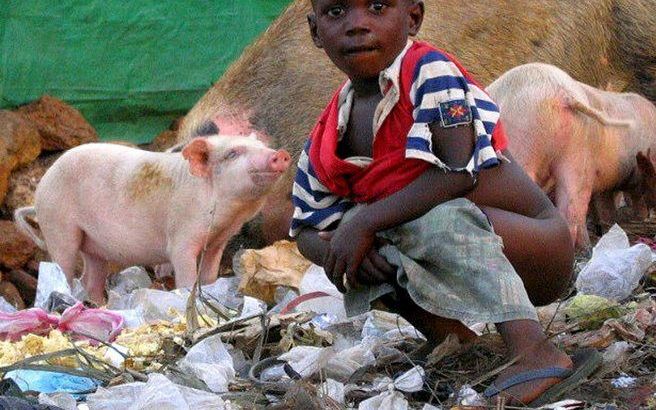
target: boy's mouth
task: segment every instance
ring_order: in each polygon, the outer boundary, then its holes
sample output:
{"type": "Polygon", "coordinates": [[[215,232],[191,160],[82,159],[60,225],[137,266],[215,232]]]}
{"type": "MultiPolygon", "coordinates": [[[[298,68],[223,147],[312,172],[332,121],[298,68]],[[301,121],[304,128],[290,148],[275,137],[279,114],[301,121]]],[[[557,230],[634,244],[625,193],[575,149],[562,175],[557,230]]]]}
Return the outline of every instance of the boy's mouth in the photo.
{"type": "Polygon", "coordinates": [[[354,55],[372,52],[377,50],[378,48],[375,46],[355,46],[353,47],[348,47],[344,48],[343,53],[343,54],[348,55],[354,55]]]}

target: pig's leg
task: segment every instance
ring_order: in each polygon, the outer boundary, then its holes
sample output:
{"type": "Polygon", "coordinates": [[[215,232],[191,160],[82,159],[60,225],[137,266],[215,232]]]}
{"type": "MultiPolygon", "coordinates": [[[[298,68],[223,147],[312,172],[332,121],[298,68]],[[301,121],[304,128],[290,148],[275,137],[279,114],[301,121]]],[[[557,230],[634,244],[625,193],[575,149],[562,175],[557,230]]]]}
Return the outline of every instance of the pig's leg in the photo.
{"type": "Polygon", "coordinates": [[[202,263],[200,269],[201,284],[210,284],[216,281],[219,271],[221,260],[226,243],[221,243],[209,247],[205,252],[202,259],[202,263]]]}
{"type": "Polygon", "coordinates": [[[54,262],[58,264],[64,273],[70,285],[75,276],[75,269],[78,253],[81,247],[83,237],[83,233],[78,227],[73,225],[68,227],[60,226],[49,227],[44,229],[42,224],[42,228],[48,247],[48,252],[54,262]],[[54,235],[48,234],[52,231],[54,235]]]}
{"type": "Polygon", "coordinates": [[[563,162],[564,166],[560,167],[557,171],[556,180],[556,190],[555,194],[556,206],[567,222],[572,237],[578,249],[586,249],[590,247],[590,242],[586,224],[586,218],[589,204],[592,192],[592,183],[586,179],[585,175],[591,175],[586,170],[585,166],[575,169],[576,166],[581,166],[576,161],[572,161],[565,158],[563,162]]]}
{"type": "Polygon", "coordinates": [[[106,261],[103,259],[88,253],[82,252],[82,256],[84,263],[84,272],[81,280],[90,300],[100,305],[104,304],[105,300],[105,287],[107,278],[109,273],[106,261]]]}
{"type": "Polygon", "coordinates": [[[179,247],[171,255],[171,263],[173,266],[175,278],[175,284],[176,288],[190,287],[194,285],[197,275],[197,264],[198,250],[187,247],[179,247]]]}
{"type": "Polygon", "coordinates": [[[593,195],[591,203],[592,208],[591,211],[596,232],[597,235],[601,236],[604,230],[617,219],[615,203],[616,192],[603,192],[593,195]]]}

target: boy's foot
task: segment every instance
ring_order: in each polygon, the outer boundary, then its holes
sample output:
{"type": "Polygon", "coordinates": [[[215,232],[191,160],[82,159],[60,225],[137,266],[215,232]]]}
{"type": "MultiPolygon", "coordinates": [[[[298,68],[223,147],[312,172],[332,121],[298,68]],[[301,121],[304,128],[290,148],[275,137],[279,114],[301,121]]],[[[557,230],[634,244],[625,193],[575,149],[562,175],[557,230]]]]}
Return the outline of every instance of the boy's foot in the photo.
{"type": "MultiPolygon", "coordinates": [[[[558,368],[572,370],[574,365],[570,357],[566,354],[558,349],[550,342],[546,340],[537,344],[523,355],[517,362],[500,373],[493,385],[496,386],[502,386],[514,376],[522,374],[529,374],[532,372],[550,368],[558,368]]],[[[498,396],[503,396],[508,404],[514,405],[531,403],[551,387],[563,381],[564,377],[555,377],[539,378],[520,383],[502,390],[498,396]]]]}

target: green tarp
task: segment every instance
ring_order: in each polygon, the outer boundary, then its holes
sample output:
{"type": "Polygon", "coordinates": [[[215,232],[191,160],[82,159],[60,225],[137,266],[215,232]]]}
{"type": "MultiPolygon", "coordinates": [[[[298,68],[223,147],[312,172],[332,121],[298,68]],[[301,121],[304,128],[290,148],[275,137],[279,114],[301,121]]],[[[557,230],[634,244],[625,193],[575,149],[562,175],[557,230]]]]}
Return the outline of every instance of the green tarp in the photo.
{"type": "Polygon", "coordinates": [[[229,65],[279,14],[289,4],[290,0],[73,0],[0,0],[0,108],[11,108],[37,99],[44,94],[55,96],[76,107],[97,130],[103,140],[120,139],[139,143],[149,141],[174,119],[185,114],[229,65]]]}

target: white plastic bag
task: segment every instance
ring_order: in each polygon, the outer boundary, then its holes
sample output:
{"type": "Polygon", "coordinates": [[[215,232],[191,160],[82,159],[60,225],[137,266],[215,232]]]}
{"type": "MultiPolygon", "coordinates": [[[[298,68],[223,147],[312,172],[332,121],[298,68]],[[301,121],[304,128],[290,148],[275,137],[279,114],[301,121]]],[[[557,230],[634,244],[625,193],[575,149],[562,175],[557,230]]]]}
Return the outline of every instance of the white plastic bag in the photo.
{"type": "Polygon", "coordinates": [[[120,385],[109,388],[99,387],[96,393],[87,396],[87,403],[90,410],[205,410],[226,409],[226,403],[217,395],[211,393],[174,384],[162,374],[152,373],[149,377],[147,383],[138,382],[120,385]]]}
{"type": "Polygon", "coordinates": [[[139,266],[132,266],[122,271],[115,275],[110,276],[109,281],[110,289],[120,295],[127,295],[138,289],[144,288],[148,288],[153,284],[148,274],[144,268],[139,266]]]}
{"type": "Polygon", "coordinates": [[[391,388],[391,389],[361,402],[358,407],[358,410],[408,410],[408,402],[402,393],[391,388]]]}
{"type": "Polygon", "coordinates": [[[646,244],[637,244],[630,248],[627,235],[616,223],[600,240],[593,250],[592,258],[580,273],[576,281],[576,287],[578,292],[585,294],[601,296],[614,301],[619,301],[628,297],[636,287],[647,269],[651,265],[652,257],[651,249],[646,244]]]}
{"type": "Polygon", "coordinates": [[[36,294],[34,306],[46,309],[48,299],[51,293],[56,291],[63,294],[73,297],[76,301],[82,301],[86,299],[86,293],[78,278],[73,280],[73,290],[69,284],[64,273],[61,269],[58,264],[50,262],[40,262],[36,294]]]}
{"type": "Polygon", "coordinates": [[[214,393],[224,393],[228,391],[228,384],[235,376],[235,371],[232,357],[231,356],[222,342],[219,335],[214,335],[203,340],[192,347],[184,358],[179,361],[180,368],[189,372],[204,382],[214,393]]]}

